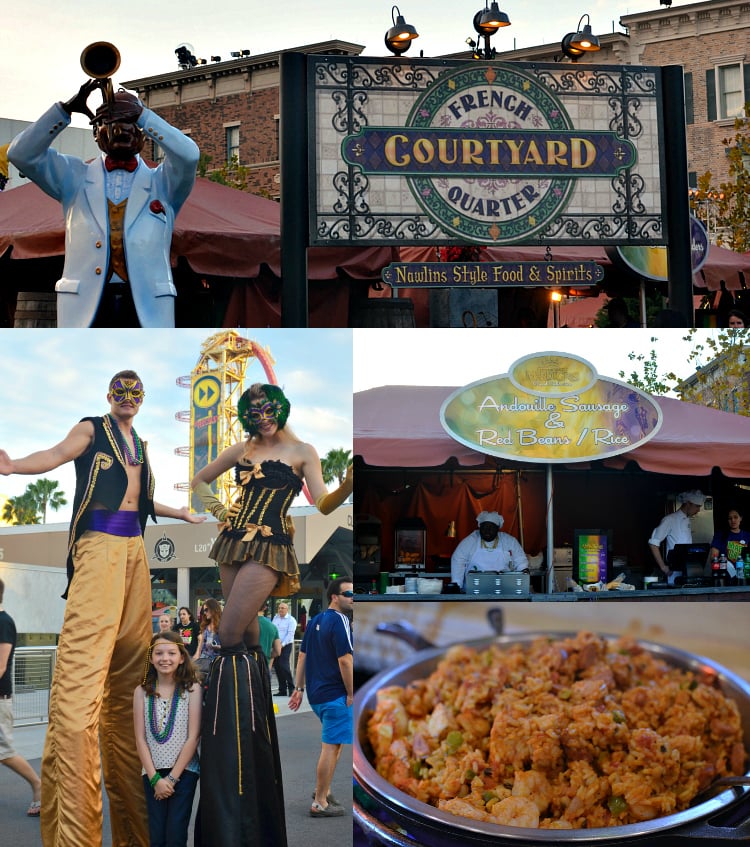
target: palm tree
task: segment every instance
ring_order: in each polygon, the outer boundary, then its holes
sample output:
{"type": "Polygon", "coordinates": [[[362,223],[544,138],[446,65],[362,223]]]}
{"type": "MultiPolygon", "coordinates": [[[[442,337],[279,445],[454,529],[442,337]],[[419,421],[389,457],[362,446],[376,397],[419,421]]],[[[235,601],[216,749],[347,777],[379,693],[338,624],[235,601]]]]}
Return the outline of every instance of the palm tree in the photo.
{"type": "Polygon", "coordinates": [[[337,479],[339,486],[344,480],[348,466],[351,464],[351,455],[349,450],[338,449],[331,449],[321,461],[324,482],[327,484],[337,479]]]}
{"type": "Polygon", "coordinates": [[[10,498],[4,503],[2,513],[2,519],[7,523],[14,525],[39,524],[38,509],[36,503],[29,494],[28,489],[21,495],[10,498]]]}
{"type": "Polygon", "coordinates": [[[59,485],[58,481],[42,478],[27,486],[26,492],[36,504],[36,511],[42,513],[42,523],[46,523],[47,509],[48,507],[56,511],[68,504],[63,491],[57,490],[59,485]]]}

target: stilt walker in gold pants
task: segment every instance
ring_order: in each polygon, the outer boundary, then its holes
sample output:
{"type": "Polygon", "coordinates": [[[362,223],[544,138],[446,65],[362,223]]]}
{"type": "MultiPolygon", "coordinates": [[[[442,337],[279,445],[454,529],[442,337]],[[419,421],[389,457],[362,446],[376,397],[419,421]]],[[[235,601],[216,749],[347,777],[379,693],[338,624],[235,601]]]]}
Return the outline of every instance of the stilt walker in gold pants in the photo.
{"type": "Polygon", "coordinates": [[[147,517],[174,517],[196,524],[206,518],[191,515],[186,506],[178,510],[153,501],[154,482],[145,446],[131,425],[145,396],[140,378],[134,371],[121,371],[111,379],[107,396],[111,412],[103,417],[84,418],[54,447],[14,460],[0,449],[0,474],[43,474],[73,459],[76,469],[76,486],[69,540],[67,604],[52,687],[49,724],[42,763],[42,840],[44,847],[102,847],[102,766],[110,808],[113,847],[149,847],[147,818],[140,763],[135,744],[132,712],[133,692],[142,680],[143,660],[151,634],[151,581],[143,539],[147,517]]]}
{"type": "Polygon", "coordinates": [[[42,842],[47,847],[100,847],[102,828],[101,764],[109,800],[113,845],[120,847],[149,847],[147,815],[141,775],[141,765],[135,745],[132,714],[133,692],[143,676],[143,659],[152,633],[150,573],[141,536],[122,538],[88,530],[75,545],[75,571],[66,608],[50,702],[50,722],[42,762],[42,842]]]}

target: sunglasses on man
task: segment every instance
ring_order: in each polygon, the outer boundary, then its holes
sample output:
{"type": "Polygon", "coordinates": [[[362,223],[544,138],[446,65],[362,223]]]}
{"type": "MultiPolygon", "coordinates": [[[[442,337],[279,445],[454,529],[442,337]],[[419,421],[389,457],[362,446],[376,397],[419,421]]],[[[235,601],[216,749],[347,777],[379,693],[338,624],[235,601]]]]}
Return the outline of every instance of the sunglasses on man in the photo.
{"type": "Polygon", "coordinates": [[[354,592],[351,590],[346,590],[348,591],[339,592],[339,596],[343,596],[348,598],[352,598],[354,596],[354,592]]]}

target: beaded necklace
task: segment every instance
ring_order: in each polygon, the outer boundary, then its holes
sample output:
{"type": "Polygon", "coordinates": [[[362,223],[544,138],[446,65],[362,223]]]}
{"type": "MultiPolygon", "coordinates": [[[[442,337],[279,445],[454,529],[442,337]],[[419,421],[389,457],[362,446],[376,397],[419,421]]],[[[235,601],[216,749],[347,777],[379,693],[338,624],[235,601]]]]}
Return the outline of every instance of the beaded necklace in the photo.
{"type": "Polygon", "coordinates": [[[111,415],[108,415],[118,443],[124,454],[127,465],[136,466],[143,464],[144,458],[143,443],[134,428],[131,429],[135,451],[135,456],[131,450],[127,440],[121,431],[118,424],[111,415]]]}
{"type": "Polygon", "coordinates": [[[177,708],[180,697],[180,691],[176,685],[172,698],[168,713],[162,719],[160,727],[156,714],[156,709],[153,707],[158,695],[154,694],[148,695],[147,699],[148,703],[148,719],[151,732],[156,742],[163,745],[169,741],[173,733],[177,708]]]}

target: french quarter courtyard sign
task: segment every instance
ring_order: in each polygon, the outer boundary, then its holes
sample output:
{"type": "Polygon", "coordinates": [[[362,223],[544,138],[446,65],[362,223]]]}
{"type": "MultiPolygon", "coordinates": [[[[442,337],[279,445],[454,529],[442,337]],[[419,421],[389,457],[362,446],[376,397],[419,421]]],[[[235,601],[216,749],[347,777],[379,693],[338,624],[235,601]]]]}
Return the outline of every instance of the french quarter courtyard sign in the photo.
{"type": "Polygon", "coordinates": [[[469,244],[504,246],[516,244],[665,244],[661,125],[660,68],[487,62],[462,63],[438,60],[388,62],[360,57],[309,56],[308,75],[312,105],[309,118],[312,181],[310,231],[311,244],[369,243],[410,245],[469,244]]]}

